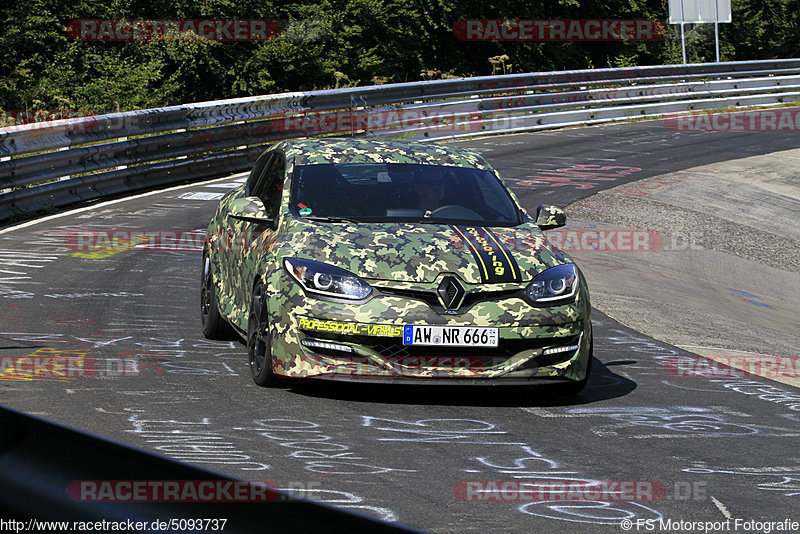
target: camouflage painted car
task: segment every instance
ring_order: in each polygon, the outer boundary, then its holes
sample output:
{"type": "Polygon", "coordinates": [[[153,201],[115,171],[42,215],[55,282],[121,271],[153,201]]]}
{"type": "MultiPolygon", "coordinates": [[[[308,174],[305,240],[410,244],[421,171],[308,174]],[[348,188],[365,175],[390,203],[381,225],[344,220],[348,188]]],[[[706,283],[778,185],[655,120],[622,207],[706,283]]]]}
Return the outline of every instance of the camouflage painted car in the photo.
{"type": "Polygon", "coordinates": [[[228,193],[221,201],[208,228],[203,258],[201,303],[204,335],[220,339],[236,334],[246,340],[252,377],[258,385],[274,385],[279,379],[309,377],[345,380],[392,381],[397,378],[418,383],[523,384],[561,383],[568,392],[582,389],[589,375],[592,349],[589,295],[586,282],[571,257],[550,245],[542,231],[563,226],[567,218],[561,209],[542,205],[531,219],[488,163],[473,152],[432,144],[333,138],[279,142],[261,155],[245,183],[228,193]]]}

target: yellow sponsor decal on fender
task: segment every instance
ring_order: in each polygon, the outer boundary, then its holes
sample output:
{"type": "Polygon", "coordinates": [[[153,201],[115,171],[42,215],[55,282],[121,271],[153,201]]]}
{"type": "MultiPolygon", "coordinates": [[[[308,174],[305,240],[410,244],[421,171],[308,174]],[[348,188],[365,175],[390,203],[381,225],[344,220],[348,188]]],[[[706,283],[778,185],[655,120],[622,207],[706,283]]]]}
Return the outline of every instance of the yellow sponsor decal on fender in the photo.
{"type": "Polygon", "coordinates": [[[402,337],[403,330],[402,326],[383,325],[319,320],[313,319],[299,318],[299,328],[303,330],[308,330],[322,332],[329,332],[347,335],[364,335],[386,337],[402,337]]]}

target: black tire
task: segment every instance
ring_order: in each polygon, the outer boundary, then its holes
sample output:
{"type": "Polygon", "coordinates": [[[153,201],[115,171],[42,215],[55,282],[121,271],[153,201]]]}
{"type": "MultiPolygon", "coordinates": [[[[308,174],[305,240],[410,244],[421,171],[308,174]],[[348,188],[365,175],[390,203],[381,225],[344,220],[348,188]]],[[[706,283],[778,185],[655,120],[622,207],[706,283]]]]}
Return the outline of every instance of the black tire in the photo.
{"type": "Polygon", "coordinates": [[[247,345],[250,373],[256,385],[267,387],[274,386],[279,383],[279,379],[272,371],[271,341],[268,329],[268,316],[264,284],[258,283],[254,289],[252,297],[248,322],[248,332],[247,345]]]}
{"type": "Polygon", "coordinates": [[[201,318],[204,336],[208,339],[217,340],[232,340],[237,338],[236,332],[230,324],[220,315],[213,278],[210,269],[210,259],[207,253],[204,252],[201,276],[201,318]]]}

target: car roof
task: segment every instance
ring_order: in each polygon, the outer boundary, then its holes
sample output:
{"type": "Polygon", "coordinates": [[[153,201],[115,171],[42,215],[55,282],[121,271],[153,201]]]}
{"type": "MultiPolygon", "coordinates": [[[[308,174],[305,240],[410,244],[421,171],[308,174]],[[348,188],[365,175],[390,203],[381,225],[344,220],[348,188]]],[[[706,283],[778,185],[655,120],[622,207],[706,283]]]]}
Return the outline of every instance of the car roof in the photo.
{"type": "Polygon", "coordinates": [[[294,165],[307,165],[333,163],[403,163],[471,167],[483,169],[491,168],[482,157],[470,151],[436,144],[401,140],[390,140],[382,141],[353,137],[346,138],[319,138],[285,141],[273,147],[286,152],[287,159],[294,158],[294,165]]]}

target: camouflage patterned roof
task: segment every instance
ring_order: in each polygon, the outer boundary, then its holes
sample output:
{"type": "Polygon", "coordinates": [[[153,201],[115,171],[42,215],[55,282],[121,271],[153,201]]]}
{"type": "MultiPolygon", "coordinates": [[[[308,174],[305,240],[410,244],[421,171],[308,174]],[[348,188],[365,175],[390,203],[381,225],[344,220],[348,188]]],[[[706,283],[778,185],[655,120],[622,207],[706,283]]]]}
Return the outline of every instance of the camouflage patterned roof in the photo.
{"type": "Polygon", "coordinates": [[[435,144],[410,141],[380,141],[362,138],[336,138],[318,138],[280,142],[277,147],[285,150],[288,159],[294,157],[294,165],[334,163],[395,163],[432,164],[489,169],[489,165],[478,155],[458,148],[440,146],[435,144]]]}

